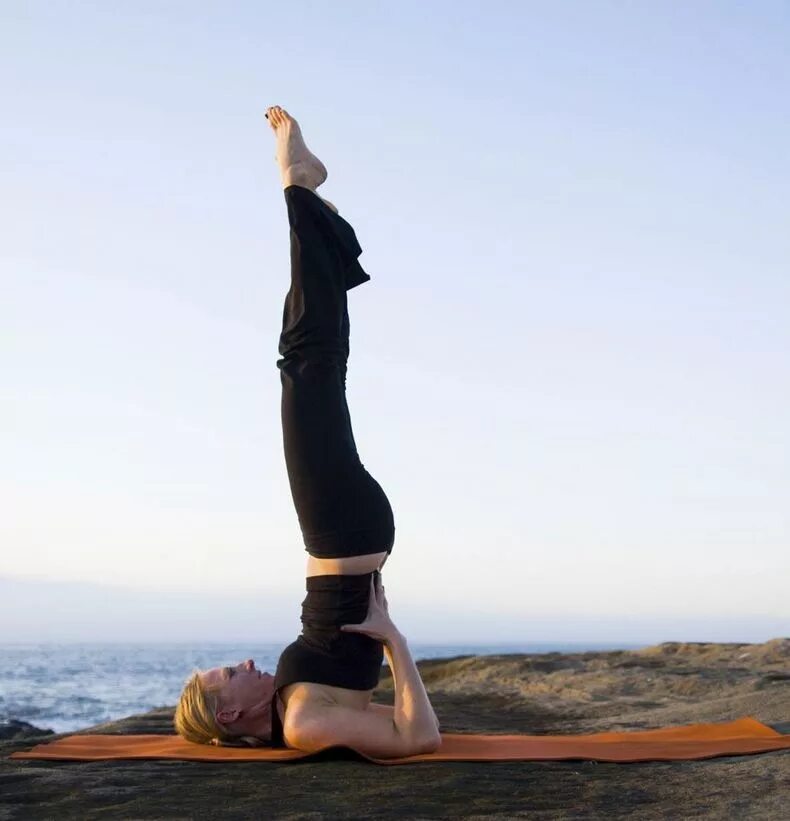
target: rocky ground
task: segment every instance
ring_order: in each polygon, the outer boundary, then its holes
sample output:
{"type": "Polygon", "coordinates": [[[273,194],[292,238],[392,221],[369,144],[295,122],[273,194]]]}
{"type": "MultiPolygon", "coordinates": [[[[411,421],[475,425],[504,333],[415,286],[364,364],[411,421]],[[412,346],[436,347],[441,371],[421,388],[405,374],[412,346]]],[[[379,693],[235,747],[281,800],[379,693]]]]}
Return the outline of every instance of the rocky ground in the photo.
{"type": "MultiPolygon", "coordinates": [[[[330,752],[316,759],[284,764],[249,763],[215,764],[170,761],[77,763],[8,760],[10,753],[60,736],[36,734],[36,730],[17,726],[0,745],[0,819],[206,819],[213,818],[332,819],[599,819],[790,819],[790,750],[701,761],[616,764],[585,762],[445,763],[382,767],[362,761],[352,753],[330,752]]],[[[750,715],[784,733],[790,733],[790,639],[777,639],[761,644],[666,643],[635,651],[474,656],[418,663],[443,727],[446,732],[565,733],[642,729],[705,721],[724,721],[750,715]]],[[[170,707],[88,730],[112,733],[172,733],[170,707]]],[[[375,699],[392,704],[391,678],[384,676],[375,699]]]]}

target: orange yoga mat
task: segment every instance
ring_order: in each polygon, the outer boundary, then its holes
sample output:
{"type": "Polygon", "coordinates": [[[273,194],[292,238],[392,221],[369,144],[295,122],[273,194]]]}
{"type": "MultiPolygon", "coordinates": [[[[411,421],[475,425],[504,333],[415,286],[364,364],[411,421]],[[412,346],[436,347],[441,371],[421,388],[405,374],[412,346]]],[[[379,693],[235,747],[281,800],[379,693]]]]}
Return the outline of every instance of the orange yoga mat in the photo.
{"type": "MultiPolygon", "coordinates": [[[[790,748],[790,735],[782,735],[750,716],[726,723],[696,724],[642,731],[611,732],[577,735],[532,735],[442,734],[442,747],[433,753],[394,759],[378,759],[366,756],[370,761],[381,764],[405,764],[419,762],[462,761],[505,761],[581,759],[608,762],[627,762],[704,759],[718,756],[752,754],[790,748]]],[[[85,735],[69,736],[50,743],[37,745],[31,751],[13,753],[10,758],[85,761],[116,759],[172,759],[213,762],[256,761],[284,762],[307,757],[312,754],[290,749],[216,747],[191,743],[175,735],[85,735]]]]}

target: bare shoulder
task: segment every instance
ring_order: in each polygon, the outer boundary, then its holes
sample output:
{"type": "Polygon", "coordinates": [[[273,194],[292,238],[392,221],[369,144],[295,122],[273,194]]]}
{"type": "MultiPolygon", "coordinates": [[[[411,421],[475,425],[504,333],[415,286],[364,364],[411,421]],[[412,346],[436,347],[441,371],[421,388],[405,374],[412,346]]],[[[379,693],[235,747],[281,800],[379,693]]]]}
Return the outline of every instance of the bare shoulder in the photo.
{"type": "Polygon", "coordinates": [[[290,703],[283,730],[286,742],[292,748],[313,752],[333,746],[346,746],[371,757],[391,758],[431,752],[438,748],[440,741],[434,738],[419,739],[406,737],[398,730],[393,719],[392,710],[384,705],[377,705],[372,709],[351,707],[342,705],[304,700],[290,703]]]}

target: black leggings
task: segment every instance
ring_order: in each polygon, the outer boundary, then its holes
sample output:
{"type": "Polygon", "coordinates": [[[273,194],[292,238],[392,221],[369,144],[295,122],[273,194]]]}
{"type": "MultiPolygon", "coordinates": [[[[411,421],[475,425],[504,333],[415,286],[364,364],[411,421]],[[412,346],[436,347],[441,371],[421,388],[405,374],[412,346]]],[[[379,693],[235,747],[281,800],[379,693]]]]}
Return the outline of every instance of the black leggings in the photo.
{"type": "Polygon", "coordinates": [[[362,251],[351,225],[329,208],[314,191],[294,185],[284,188],[290,227],[291,285],[285,299],[277,365],[280,370],[282,389],[281,410],[285,459],[293,499],[307,552],[322,559],[391,551],[394,541],[394,514],[385,492],[360,461],[354,439],[346,396],[346,380],[350,329],[346,291],[370,279],[356,260],[362,251]]]}

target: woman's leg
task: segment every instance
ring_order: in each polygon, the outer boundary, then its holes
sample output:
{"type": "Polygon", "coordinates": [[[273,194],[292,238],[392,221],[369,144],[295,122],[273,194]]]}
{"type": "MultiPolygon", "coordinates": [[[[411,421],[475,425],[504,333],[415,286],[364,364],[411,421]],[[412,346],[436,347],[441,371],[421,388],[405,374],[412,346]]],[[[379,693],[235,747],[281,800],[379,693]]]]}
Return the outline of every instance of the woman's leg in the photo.
{"type": "Polygon", "coordinates": [[[323,557],[371,553],[392,548],[393,512],[381,487],[365,469],[357,454],[345,392],[349,342],[347,290],[370,279],[356,261],[361,251],[351,225],[325,205],[314,192],[294,184],[284,189],[290,226],[291,258],[291,285],[285,300],[277,366],[281,372],[282,398],[281,406],[285,457],[293,500],[308,551],[323,557]]]}

